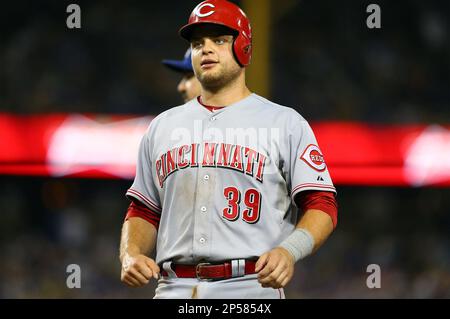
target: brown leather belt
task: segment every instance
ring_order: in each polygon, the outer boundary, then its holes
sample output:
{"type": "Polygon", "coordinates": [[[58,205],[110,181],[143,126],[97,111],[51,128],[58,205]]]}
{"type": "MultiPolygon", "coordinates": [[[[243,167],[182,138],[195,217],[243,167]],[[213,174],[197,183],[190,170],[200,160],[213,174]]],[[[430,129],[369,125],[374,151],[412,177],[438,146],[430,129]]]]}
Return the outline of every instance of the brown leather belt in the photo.
{"type": "MultiPolygon", "coordinates": [[[[242,259],[240,260],[234,260],[225,262],[220,264],[202,263],[195,265],[175,264],[171,264],[170,267],[174,272],[178,278],[196,278],[200,280],[220,280],[243,276],[255,273],[255,261],[242,259]]],[[[170,274],[165,270],[161,270],[161,275],[166,277],[170,274]]]]}

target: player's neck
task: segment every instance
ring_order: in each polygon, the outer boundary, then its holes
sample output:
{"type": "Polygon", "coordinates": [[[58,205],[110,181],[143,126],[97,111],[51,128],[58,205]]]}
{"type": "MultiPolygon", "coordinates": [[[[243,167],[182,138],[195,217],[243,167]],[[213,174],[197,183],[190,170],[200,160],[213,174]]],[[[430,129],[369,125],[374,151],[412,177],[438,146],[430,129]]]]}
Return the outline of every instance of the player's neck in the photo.
{"type": "Polygon", "coordinates": [[[235,103],[249,96],[251,92],[247,87],[245,83],[245,72],[242,76],[226,86],[219,89],[211,90],[202,87],[201,98],[202,102],[206,105],[213,106],[227,106],[235,103]]]}

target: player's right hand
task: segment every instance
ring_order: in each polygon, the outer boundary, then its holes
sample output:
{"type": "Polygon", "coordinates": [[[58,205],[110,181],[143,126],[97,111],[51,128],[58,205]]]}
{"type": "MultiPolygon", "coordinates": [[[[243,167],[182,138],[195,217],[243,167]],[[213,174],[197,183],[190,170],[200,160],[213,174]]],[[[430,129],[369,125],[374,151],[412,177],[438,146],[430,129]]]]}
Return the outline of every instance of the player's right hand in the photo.
{"type": "Polygon", "coordinates": [[[150,279],[152,278],[158,279],[159,277],[160,269],[154,260],[144,255],[140,254],[133,256],[125,254],[122,262],[121,277],[121,281],[129,286],[134,287],[140,287],[149,283],[150,279]]]}

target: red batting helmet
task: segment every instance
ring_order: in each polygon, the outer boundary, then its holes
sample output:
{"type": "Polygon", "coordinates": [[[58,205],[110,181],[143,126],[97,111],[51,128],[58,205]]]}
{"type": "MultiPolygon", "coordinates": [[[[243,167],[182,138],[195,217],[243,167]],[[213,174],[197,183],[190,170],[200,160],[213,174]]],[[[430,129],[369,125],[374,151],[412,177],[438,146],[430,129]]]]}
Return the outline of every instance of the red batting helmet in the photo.
{"type": "Polygon", "coordinates": [[[250,63],[252,52],[252,35],[250,22],[246,15],[237,5],[225,0],[208,0],[202,2],[195,7],[189,18],[188,24],[182,27],[179,32],[181,36],[187,40],[190,40],[191,33],[194,26],[207,23],[212,24],[216,24],[224,26],[235,31],[237,35],[235,38],[233,45],[233,51],[238,63],[242,66],[246,66],[250,63]]]}

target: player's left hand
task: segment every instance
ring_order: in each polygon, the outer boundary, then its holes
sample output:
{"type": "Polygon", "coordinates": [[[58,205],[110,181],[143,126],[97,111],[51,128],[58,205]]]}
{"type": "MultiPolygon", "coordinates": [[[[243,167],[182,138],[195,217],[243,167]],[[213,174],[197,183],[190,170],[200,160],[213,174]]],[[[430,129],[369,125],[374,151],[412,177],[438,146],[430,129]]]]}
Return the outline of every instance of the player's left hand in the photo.
{"type": "Polygon", "coordinates": [[[255,267],[255,270],[258,274],[258,280],[262,287],[271,287],[276,289],[285,287],[292,277],[294,272],[294,258],[287,250],[281,247],[277,247],[262,255],[258,260],[255,267]]]}

